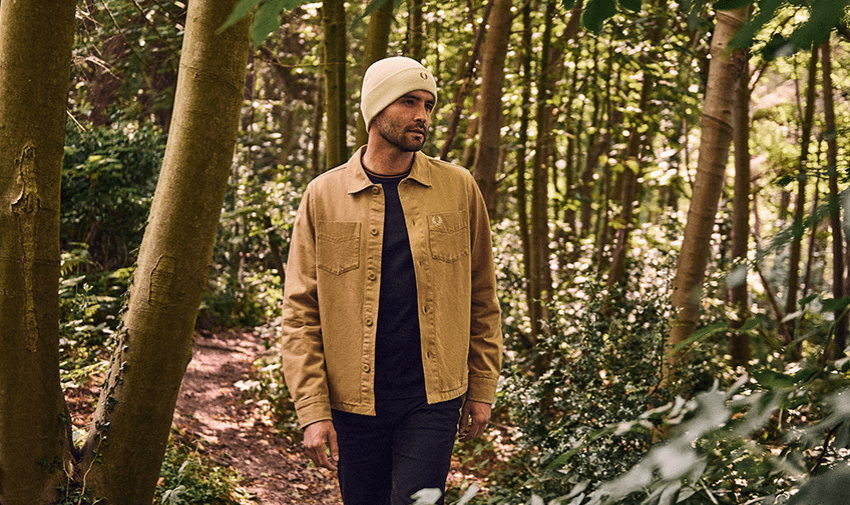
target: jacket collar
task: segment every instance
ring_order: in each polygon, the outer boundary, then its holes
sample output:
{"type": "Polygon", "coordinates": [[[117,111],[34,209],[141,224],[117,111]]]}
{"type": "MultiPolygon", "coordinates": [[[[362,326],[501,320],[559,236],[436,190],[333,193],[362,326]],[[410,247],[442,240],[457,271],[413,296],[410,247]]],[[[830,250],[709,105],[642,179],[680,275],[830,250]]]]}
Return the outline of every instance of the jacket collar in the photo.
{"type": "MultiPolygon", "coordinates": [[[[372,186],[373,184],[366,174],[361,162],[361,157],[367,146],[363,146],[355,152],[346,165],[348,194],[354,194],[372,186]]],[[[418,150],[414,155],[414,159],[410,173],[407,178],[414,180],[426,187],[431,187],[431,173],[430,158],[418,150]]]]}

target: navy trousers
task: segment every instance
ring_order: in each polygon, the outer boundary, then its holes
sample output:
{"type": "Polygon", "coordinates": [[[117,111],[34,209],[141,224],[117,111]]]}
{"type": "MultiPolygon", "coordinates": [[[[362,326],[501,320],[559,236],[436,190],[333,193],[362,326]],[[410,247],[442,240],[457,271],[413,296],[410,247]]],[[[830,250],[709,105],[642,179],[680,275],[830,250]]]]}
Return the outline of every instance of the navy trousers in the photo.
{"type": "MultiPolygon", "coordinates": [[[[463,397],[429,406],[424,398],[377,401],[375,417],[333,410],[332,415],[334,427],[337,433],[339,452],[338,472],[341,494],[345,505],[406,505],[414,502],[411,496],[422,488],[437,488],[444,493],[463,397]]],[[[444,503],[441,497],[437,504],[444,503]]]]}

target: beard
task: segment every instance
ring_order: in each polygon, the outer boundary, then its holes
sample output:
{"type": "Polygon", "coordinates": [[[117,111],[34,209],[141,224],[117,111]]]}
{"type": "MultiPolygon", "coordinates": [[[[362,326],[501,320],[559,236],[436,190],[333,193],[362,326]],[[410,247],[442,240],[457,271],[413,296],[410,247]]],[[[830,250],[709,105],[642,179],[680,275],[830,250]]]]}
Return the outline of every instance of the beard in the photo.
{"type": "Polygon", "coordinates": [[[377,129],[377,133],[387,142],[405,152],[415,152],[421,150],[427,138],[428,131],[426,127],[421,125],[417,125],[405,128],[401,123],[388,118],[383,114],[381,114],[373,120],[377,129]],[[413,134],[418,133],[418,135],[413,134]]]}

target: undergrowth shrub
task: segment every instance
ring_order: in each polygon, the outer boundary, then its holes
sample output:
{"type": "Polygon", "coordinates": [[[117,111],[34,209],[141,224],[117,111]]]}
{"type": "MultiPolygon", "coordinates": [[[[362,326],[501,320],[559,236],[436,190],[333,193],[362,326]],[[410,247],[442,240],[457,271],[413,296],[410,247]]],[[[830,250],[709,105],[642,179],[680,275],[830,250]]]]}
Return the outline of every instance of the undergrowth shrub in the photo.
{"type": "Polygon", "coordinates": [[[155,189],[165,147],[165,137],[161,130],[149,124],[122,123],[82,130],[70,122],[66,129],[66,143],[63,161],[60,211],[62,244],[65,249],[69,243],[85,243],[89,245],[90,260],[97,271],[109,271],[130,266],[135,262],[135,252],[140,245],[155,189]]]}
{"type": "Polygon", "coordinates": [[[231,468],[221,466],[210,460],[198,446],[180,437],[172,437],[167,448],[155,494],[154,505],[239,505],[248,502],[249,496],[238,484],[239,474],[231,468]]]}
{"type": "Polygon", "coordinates": [[[632,466],[652,443],[652,437],[645,434],[624,433],[590,440],[595,432],[611,424],[633,419],[648,409],[668,401],[667,391],[659,388],[659,372],[663,356],[663,343],[668,330],[669,306],[664,298],[648,295],[640,300],[618,296],[615,304],[610,294],[591,280],[582,285],[586,305],[578,310],[556,305],[551,307],[550,334],[538,342],[532,364],[514,361],[503,387],[503,399],[508,406],[512,423],[522,431],[520,450],[528,456],[520,459],[527,465],[518,469],[501,492],[513,494],[523,489],[546,495],[559,495],[577,482],[588,480],[601,481],[612,477],[632,466]]]}

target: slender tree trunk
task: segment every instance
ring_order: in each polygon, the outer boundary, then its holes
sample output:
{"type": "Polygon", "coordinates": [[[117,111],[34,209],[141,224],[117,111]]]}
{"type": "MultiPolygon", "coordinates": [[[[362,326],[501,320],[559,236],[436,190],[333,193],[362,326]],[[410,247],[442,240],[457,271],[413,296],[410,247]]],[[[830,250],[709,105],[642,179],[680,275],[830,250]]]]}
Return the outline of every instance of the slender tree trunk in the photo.
{"type": "MultiPolygon", "coordinates": [[[[627,162],[622,178],[621,199],[622,210],[613,253],[611,266],[606,286],[611,287],[625,280],[625,265],[628,248],[628,239],[632,226],[634,207],[640,168],[639,154],[643,145],[644,135],[639,131],[644,122],[636,119],[634,127],[630,133],[625,155],[627,162]]],[[[650,97],[654,84],[653,76],[648,72],[644,72],[638,108],[640,116],[646,116],[650,97]]]]}
{"type": "MultiPolygon", "coordinates": [[[[805,199],[806,195],[808,154],[814,115],[816,78],[818,59],[818,47],[813,47],[808,70],[808,80],[804,115],[802,123],[800,144],[801,148],[797,176],[798,186],[794,212],[793,233],[789,257],[789,267],[788,291],[785,307],[785,314],[791,314],[796,311],[799,286],[799,264],[801,259],[802,243],[804,232],[803,220],[805,212],[805,199]]],[[[788,345],[793,338],[794,321],[789,321],[785,329],[785,341],[788,345]]]]}
{"type": "Polygon", "coordinates": [[[811,214],[813,218],[809,236],[805,275],[803,285],[802,297],[806,297],[809,293],[811,287],[812,275],[814,265],[815,257],[819,248],[817,238],[817,231],[820,224],[819,220],[814,220],[816,215],[819,203],[819,178],[815,178],[811,207],[811,214]]]}
{"type": "Polygon", "coordinates": [[[336,167],[348,160],[347,134],[346,47],[346,24],[344,0],[324,0],[322,7],[322,15],[324,34],[323,42],[324,46],[324,62],[326,113],[326,168],[336,167]]]}
{"type": "Polygon", "coordinates": [[[150,505],[168,439],[175,404],[185,369],[191,357],[195,318],[206,286],[219,219],[232,161],[240,114],[248,48],[248,18],[218,35],[217,31],[231,12],[236,0],[191,0],[189,6],[172,125],[163,164],[130,293],[128,311],[84,448],[80,471],[102,505],[150,505]]]}
{"type": "MultiPolygon", "coordinates": [[[[526,348],[531,349],[541,331],[539,306],[534,299],[532,290],[531,269],[532,265],[528,210],[527,177],[527,168],[526,163],[530,117],[529,107],[525,106],[521,110],[519,132],[519,144],[516,154],[518,220],[522,245],[526,301],[531,330],[531,335],[523,339],[526,348]]],[[[526,2],[523,7],[522,60],[522,104],[531,104],[531,73],[533,52],[532,47],[532,37],[531,2],[526,2]]]]}
{"type": "MultiPolygon", "coordinates": [[[[424,56],[423,47],[424,30],[423,17],[423,0],[412,0],[409,4],[408,31],[408,41],[409,45],[407,53],[407,56],[420,62],[424,56]]],[[[388,3],[392,4],[394,0],[388,0],[388,3]]]]}
{"type": "MultiPolygon", "coordinates": [[[[829,175],[829,206],[832,235],[833,267],[833,295],[835,299],[841,299],[845,294],[845,279],[844,248],[838,187],[837,154],[837,132],[836,128],[831,71],[831,55],[830,42],[828,41],[821,46],[823,83],[823,97],[825,128],[824,136],[827,141],[827,164],[829,175]]],[[[832,344],[829,349],[828,356],[833,359],[843,356],[846,345],[848,328],[848,321],[847,314],[840,310],[835,313],[835,329],[832,344]]]]}
{"type": "Polygon", "coordinates": [[[54,503],[59,485],[70,466],[70,426],[59,378],[59,217],[60,181],[65,129],[67,97],[74,32],[75,1],[65,0],[31,0],[27,1],[4,1],[0,5],[0,170],[0,503],[7,505],[37,505],[54,503]]]}
{"type": "Polygon", "coordinates": [[[741,328],[748,317],[749,309],[747,275],[747,258],[749,238],[750,153],[749,144],[750,117],[749,113],[750,99],[748,62],[745,60],[738,85],[736,106],[734,110],[734,133],[735,172],[732,225],[732,260],[736,269],[742,269],[743,276],[736,276],[736,283],[730,287],[730,303],[734,316],[730,322],[731,333],[730,340],[730,353],[733,366],[747,366],[750,356],[749,334],[736,331],[741,328]]]}
{"type": "Polygon", "coordinates": [[[546,16],[542,38],[542,46],[537,86],[537,135],[532,170],[532,201],[530,235],[532,296],[536,303],[540,304],[539,311],[542,319],[547,319],[548,314],[545,303],[551,299],[551,278],[549,237],[548,160],[548,148],[549,144],[551,107],[548,102],[549,90],[549,83],[551,36],[555,6],[555,0],[547,0],[546,16]]]}
{"type": "Polygon", "coordinates": [[[490,216],[495,216],[498,190],[496,179],[498,168],[502,121],[502,100],[504,80],[504,67],[510,38],[512,19],[511,8],[512,0],[496,0],[491,15],[484,51],[482,65],[482,81],[478,106],[480,112],[479,127],[479,138],[475,157],[473,173],[482,193],[486,207],[490,216]]]}
{"type": "MultiPolygon", "coordinates": [[[[364,74],[369,67],[375,62],[387,56],[388,43],[393,20],[394,0],[387,0],[382,6],[370,16],[368,32],[363,57],[363,64],[362,69],[364,74]]],[[[355,149],[367,143],[368,139],[368,134],[365,123],[361,115],[357,123],[355,149]]]]}
{"type": "Polygon", "coordinates": [[[474,77],[478,62],[480,58],[480,50],[483,40],[484,34],[493,5],[496,0],[489,0],[484,9],[481,23],[477,29],[475,38],[473,43],[473,47],[468,60],[461,86],[455,97],[453,109],[444,144],[439,155],[440,159],[446,160],[452,148],[459,124],[464,104],[474,77]]]}
{"type": "Polygon", "coordinates": [[[320,175],[322,171],[320,142],[321,142],[322,121],[324,117],[324,113],[326,101],[324,97],[325,93],[325,89],[320,82],[316,89],[316,106],[314,112],[312,123],[312,130],[310,135],[312,147],[310,155],[311,178],[320,175]]]}
{"type": "MultiPolygon", "coordinates": [[[[673,283],[672,300],[675,310],[671,323],[671,331],[668,343],[671,348],[687,339],[696,327],[699,317],[702,282],[704,278],[719,199],[722,189],[730,143],[732,139],[732,113],[734,101],[734,91],[738,85],[740,73],[746,60],[742,51],[728,51],[728,44],[737,29],[747,17],[748,8],[716,12],[717,22],[711,44],[711,62],[701,123],[701,136],[697,172],[680,254],[673,283]]],[[[674,366],[680,354],[669,354],[669,365],[674,366]]],[[[664,373],[665,381],[669,375],[669,369],[664,373]]]]}

